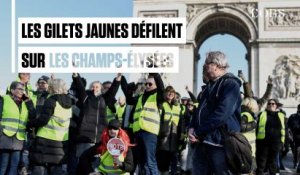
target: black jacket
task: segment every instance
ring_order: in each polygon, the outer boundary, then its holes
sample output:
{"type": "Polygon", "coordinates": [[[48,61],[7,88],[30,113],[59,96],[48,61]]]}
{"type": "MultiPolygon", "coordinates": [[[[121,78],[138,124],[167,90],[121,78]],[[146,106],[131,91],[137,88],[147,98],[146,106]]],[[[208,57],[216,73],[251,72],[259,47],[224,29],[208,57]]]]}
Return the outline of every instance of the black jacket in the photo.
{"type": "MultiPolygon", "coordinates": [[[[40,137],[37,136],[34,140],[33,143],[31,150],[30,159],[34,164],[41,165],[48,163],[55,164],[62,164],[66,162],[67,158],[67,149],[68,149],[67,145],[68,141],[56,141],[40,137]]],[[[58,94],[60,95],[55,95],[51,96],[46,100],[42,109],[39,117],[31,121],[29,121],[28,126],[30,128],[35,128],[36,132],[40,128],[46,125],[49,121],[54,112],[56,106],[56,102],[58,102],[63,108],[67,108],[67,109],[71,108],[73,102],[69,96],[65,94],[58,94]]]]}
{"type": "Polygon", "coordinates": [[[287,125],[288,127],[291,131],[293,136],[294,142],[300,143],[300,113],[294,113],[296,114],[292,114],[289,118],[287,122],[287,125]]]}
{"type": "Polygon", "coordinates": [[[49,92],[45,91],[41,92],[39,91],[35,91],[34,94],[35,95],[37,96],[36,110],[37,116],[39,116],[41,112],[43,106],[49,94],[49,92]]]}
{"type": "Polygon", "coordinates": [[[106,106],[114,106],[115,100],[115,96],[118,90],[120,83],[119,81],[114,80],[110,89],[106,93],[99,96],[95,96],[92,91],[85,91],[83,84],[79,75],[77,77],[73,77],[73,81],[77,88],[78,98],[78,102],[82,104],[80,104],[80,114],[78,124],[78,132],[77,143],[95,143],[99,142],[101,134],[104,129],[107,125],[106,114],[106,106]]]}

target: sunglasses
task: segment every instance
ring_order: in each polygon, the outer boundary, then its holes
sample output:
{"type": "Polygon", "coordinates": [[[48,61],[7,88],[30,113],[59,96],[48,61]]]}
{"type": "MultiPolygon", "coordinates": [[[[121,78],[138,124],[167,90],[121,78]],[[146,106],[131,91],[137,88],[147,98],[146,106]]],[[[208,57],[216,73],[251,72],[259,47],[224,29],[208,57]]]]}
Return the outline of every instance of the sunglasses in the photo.
{"type": "Polygon", "coordinates": [[[268,103],[268,105],[276,105],[276,103],[268,103]]]}
{"type": "Polygon", "coordinates": [[[153,84],[150,82],[149,83],[145,83],[145,86],[148,86],[148,84],[150,88],[153,84]]]}
{"type": "Polygon", "coordinates": [[[119,128],[114,127],[110,126],[109,125],[108,130],[119,130],[119,128]]]}

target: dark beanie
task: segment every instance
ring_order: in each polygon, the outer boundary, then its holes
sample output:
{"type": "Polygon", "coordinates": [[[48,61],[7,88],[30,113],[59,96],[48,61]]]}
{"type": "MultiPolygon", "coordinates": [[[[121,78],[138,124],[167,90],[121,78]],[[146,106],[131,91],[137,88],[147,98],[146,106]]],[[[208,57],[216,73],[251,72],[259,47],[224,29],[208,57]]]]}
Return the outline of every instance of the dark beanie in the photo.
{"type": "Polygon", "coordinates": [[[120,124],[119,120],[115,119],[114,119],[110,121],[108,125],[108,128],[119,129],[120,128],[120,124]]]}
{"type": "Polygon", "coordinates": [[[48,82],[50,78],[47,76],[44,75],[40,77],[37,82],[42,81],[44,81],[48,83],[48,82]]]}

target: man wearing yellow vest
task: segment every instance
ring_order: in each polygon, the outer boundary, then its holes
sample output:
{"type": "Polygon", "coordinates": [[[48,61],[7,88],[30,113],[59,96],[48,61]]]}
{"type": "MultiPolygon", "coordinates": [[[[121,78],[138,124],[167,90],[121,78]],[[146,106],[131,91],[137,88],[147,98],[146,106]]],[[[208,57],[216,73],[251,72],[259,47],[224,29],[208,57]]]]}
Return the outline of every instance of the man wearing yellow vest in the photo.
{"type": "Polygon", "coordinates": [[[6,95],[0,98],[0,175],[13,175],[17,174],[17,168],[19,163],[21,151],[23,148],[24,142],[26,138],[26,126],[29,118],[35,118],[35,110],[32,101],[24,94],[25,88],[23,84],[19,82],[12,82],[11,86],[10,84],[9,94],[6,95]]]}
{"type": "Polygon", "coordinates": [[[276,157],[279,153],[280,149],[284,142],[285,138],[285,127],[284,114],[278,111],[277,108],[279,103],[277,99],[269,99],[268,101],[266,110],[258,115],[258,120],[256,132],[256,160],[257,166],[256,175],[263,175],[266,167],[269,170],[270,174],[276,174],[277,172],[276,157]]]}
{"type": "Polygon", "coordinates": [[[29,128],[35,128],[36,133],[36,137],[31,150],[30,155],[30,159],[33,165],[32,175],[37,175],[50,173],[51,174],[62,174],[62,165],[66,163],[67,159],[67,155],[69,134],[69,130],[70,120],[72,116],[72,100],[67,94],[67,90],[66,83],[61,79],[54,79],[49,81],[49,89],[50,97],[46,100],[42,109],[39,117],[29,122],[28,125],[29,128]]]}
{"type": "Polygon", "coordinates": [[[37,88],[38,89],[34,92],[34,96],[35,94],[37,99],[36,101],[36,105],[37,115],[39,115],[41,111],[42,106],[43,108],[44,103],[47,98],[49,94],[48,89],[49,85],[48,83],[50,79],[48,76],[42,75],[44,76],[41,76],[38,80],[36,84],[37,88]]]}
{"type": "MultiPolygon", "coordinates": [[[[126,107],[123,118],[123,126],[129,136],[130,139],[133,144],[135,141],[135,137],[133,131],[133,117],[135,109],[135,104],[131,103],[127,103],[129,102],[127,101],[132,99],[132,97],[137,97],[143,94],[145,90],[145,87],[144,82],[140,82],[144,80],[143,79],[139,79],[139,82],[135,83],[136,82],[130,82],[129,84],[124,76],[122,76],[121,81],[121,88],[125,96],[126,102],[126,107]]],[[[139,151],[136,146],[134,147],[132,147],[133,158],[134,162],[134,166],[133,171],[129,174],[133,175],[136,168],[139,162],[138,158],[140,154],[138,151],[139,151]]]]}
{"type": "Polygon", "coordinates": [[[159,111],[163,102],[163,97],[164,85],[160,76],[158,73],[150,73],[146,81],[144,94],[136,97],[126,94],[128,92],[124,92],[127,100],[127,104],[131,105],[135,105],[133,117],[133,132],[137,140],[137,148],[139,153],[139,160],[140,170],[144,172],[144,174],[149,175],[157,175],[158,173],[157,163],[155,153],[156,153],[157,137],[159,132],[160,126],[160,113],[159,111]]]}

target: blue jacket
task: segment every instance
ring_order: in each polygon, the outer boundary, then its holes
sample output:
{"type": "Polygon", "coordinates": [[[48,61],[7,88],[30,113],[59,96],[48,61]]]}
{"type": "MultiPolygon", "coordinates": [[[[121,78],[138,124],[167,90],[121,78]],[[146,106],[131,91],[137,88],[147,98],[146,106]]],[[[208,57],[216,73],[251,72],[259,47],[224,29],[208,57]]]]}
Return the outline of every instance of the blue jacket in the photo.
{"type": "Polygon", "coordinates": [[[222,144],[223,139],[220,131],[220,127],[225,126],[228,130],[233,131],[240,131],[241,111],[241,100],[240,91],[241,81],[231,73],[227,73],[215,81],[210,81],[207,86],[204,90],[199,100],[199,105],[194,114],[191,123],[190,127],[194,128],[195,134],[200,139],[216,144],[222,144]]]}

